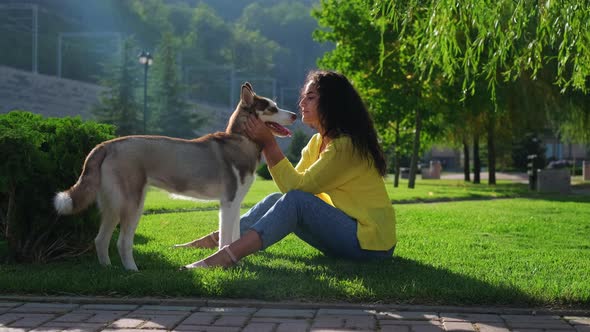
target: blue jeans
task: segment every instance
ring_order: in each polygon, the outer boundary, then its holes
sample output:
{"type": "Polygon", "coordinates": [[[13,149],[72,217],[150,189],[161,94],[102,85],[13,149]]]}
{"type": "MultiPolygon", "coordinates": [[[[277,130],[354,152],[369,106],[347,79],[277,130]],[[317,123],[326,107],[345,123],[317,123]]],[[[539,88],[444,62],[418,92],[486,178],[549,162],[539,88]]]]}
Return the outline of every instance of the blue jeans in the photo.
{"type": "Polygon", "coordinates": [[[240,228],[241,236],[249,230],[254,230],[259,234],[262,240],[262,249],[269,247],[292,232],[301,239],[326,255],[342,258],[353,259],[379,259],[390,258],[393,253],[394,247],[386,251],[365,250],[361,248],[357,236],[357,221],[340,210],[326,203],[314,195],[303,191],[294,190],[285,194],[275,193],[268,196],[258,203],[241,217],[240,228]]]}

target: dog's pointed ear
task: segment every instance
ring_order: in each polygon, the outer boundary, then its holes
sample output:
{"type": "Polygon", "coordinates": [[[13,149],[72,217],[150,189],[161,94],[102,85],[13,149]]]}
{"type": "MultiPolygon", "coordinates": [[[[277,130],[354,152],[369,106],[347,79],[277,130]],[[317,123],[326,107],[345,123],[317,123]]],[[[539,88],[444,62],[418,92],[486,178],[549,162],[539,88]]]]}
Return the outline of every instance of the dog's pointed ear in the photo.
{"type": "Polygon", "coordinates": [[[250,83],[247,82],[242,85],[241,94],[241,99],[245,104],[249,106],[254,104],[254,95],[255,95],[250,84],[250,83]]]}

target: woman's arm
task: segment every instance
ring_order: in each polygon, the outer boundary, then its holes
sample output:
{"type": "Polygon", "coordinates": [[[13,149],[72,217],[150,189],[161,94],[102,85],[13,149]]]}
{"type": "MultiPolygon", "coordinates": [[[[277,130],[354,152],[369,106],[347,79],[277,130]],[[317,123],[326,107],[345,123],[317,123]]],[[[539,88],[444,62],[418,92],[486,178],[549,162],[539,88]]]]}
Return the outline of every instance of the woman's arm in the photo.
{"type": "Polygon", "coordinates": [[[325,192],[338,187],[357,176],[362,172],[367,170],[366,161],[353,154],[351,142],[347,139],[336,139],[331,142],[321,154],[320,158],[303,171],[298,171],[286,160],[281,160],[274,166],[269,168],[275,182],[282,192],[286,192],[296,189],[316,194],[318,193],[325,192]]]}

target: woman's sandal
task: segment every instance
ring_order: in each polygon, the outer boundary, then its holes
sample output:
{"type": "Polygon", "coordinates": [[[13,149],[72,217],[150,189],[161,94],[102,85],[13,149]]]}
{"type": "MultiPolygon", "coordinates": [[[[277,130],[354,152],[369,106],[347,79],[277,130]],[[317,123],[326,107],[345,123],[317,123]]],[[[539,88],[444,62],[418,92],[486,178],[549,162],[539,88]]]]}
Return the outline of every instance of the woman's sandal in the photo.
{"type": "MultiPolygon", "coordinates": [[[[205,268],[215,267],[217,266],[212,266],[208,265],[205,261],[205,259],[204,259],[197,262],[184,266],[183,269],[205,268]]],[[[225,245],[225,246],[221,248],[218,252],[218,253],[223,252],[225,252],[229,257],[233,263],[233,265],[236,265],[239,261],[229,247],[229,245],[225,245]]]]}

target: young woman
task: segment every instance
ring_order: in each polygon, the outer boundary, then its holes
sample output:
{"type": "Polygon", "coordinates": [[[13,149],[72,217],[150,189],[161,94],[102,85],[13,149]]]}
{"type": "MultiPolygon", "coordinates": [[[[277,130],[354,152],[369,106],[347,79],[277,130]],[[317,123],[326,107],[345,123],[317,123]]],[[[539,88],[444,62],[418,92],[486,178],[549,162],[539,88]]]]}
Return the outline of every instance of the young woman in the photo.
{"type": "MultiPolygon", "coordinates": [[[[387,195],[383,178],[386,174],[386,165],[371,118],[360,96],[345,76],[331,71],[313,71],[308,74],[299,103],[303,122],[317,131],[302,151],[302,158],[295,167],[287,160],[272,134],[260,120],[254,117],[248,120],[247,135],[260,145],[273,179],[282,192],[269,195],[241,217],[241,238],[205,259],[186,266],[186,268],[196,268],[220,266],[229,267],[237,263],[239,259],[272,245],[292,232],[297,236],[326,255],[343,258],[360,260],[388,258],[392,256],[396,243],[395,216],[391,202],[387,195]]],[[[212,248],[217,246],[218,231],[195,241],[194,246],[212,248]]]]}

